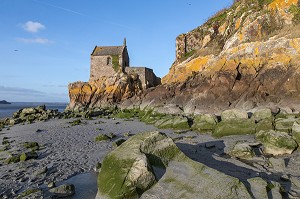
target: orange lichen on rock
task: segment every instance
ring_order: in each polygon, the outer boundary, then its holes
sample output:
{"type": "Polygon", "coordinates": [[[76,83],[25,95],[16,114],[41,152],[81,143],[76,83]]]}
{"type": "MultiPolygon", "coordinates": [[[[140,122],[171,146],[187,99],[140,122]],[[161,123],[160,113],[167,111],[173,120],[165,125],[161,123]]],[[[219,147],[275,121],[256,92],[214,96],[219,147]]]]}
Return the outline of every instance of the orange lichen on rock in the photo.
{"type": "Polygon", "coordinates": [[[228,25],[228,23],[226,22],[218,28],[219,35],[220,33],[222,36],[225,32],[228,25]]]}
{"type": "Polygon", "coordinates": [[[194,73],[192,72],[198,72],[204,69],[208,61],[210,60],[211,56],[206,56],[204,57],[200,57],[193,59],[185,64],[183,64],[179,66],[174,67],[174,69],[169,71],[173,71],[174,72],[169,72],[169,74],[162,78],[162,83],[164,84],[168,84],[176,82],[182,82],[184,81],[194,73]]]}
{"type": "Polygon", "coordinates": [[[273,10],[280,9],[284,10],[289,8],[292,4],[297,5],[298,1],[299,0],[273,0],[273,2],[268,5],[269,8],[273,10]]]}
{"type": "Polygon", "coordinates": [[[242,20],[242,18],[240,18],[236,21],[235,26],[235,28],[236,30],[240,28],[242,20]]]}

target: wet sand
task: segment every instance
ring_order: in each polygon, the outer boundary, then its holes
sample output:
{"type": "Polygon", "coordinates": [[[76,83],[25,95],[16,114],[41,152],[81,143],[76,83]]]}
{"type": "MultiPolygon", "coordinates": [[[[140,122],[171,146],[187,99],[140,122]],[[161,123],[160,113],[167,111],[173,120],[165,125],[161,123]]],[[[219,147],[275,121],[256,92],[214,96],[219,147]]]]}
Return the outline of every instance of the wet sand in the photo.
{"type": "MultiPolygon", "coordinates": [[[[255,142],[255,135],[232,136],[216,139],[210,135],[187,131],[179,134],[171,130],[160,130],[153,126],[134,120],[128,121],[121,119],[110,119],[96,118],[92,120],[83,120],[80,125],[73,126],[69,123],[76,119],[53,119],[46,122],[37,122],[30,124],[21,125],[21,124],[0,131],[0,140],[7,136],[10,143],[11,148],[7,151],[0,152],[1,163],[0,170],[0,196],[8,195],[13,198],[23,191],[29,188],[41,188],[45,193],[47,189],[47,184],[53,181],[58,185],[67,181],[68,179],[75,183],[79,179],[85,180],[90,178],[95,188],[96,178],[91,176],[96,164],[102,161],[106,154],[113,149],[112,145],[113,141],[119,138],[128,138],[123,135],[126,133],[134,134],[142,132],[158,130],[165,133],[174,139],[178,147],[188,156],[192,159],[224,173],[238,178],[244,181],[255,176],[259,176],[270,180],[279,182],[282,175],[287,174],[296,178],[300,177],[300,152],[295,152],[291,155],[278,157],[287,161],[286,167],[280,172],[265,167],[266,158],[262,157],[256,162],[243,162],[234,158],[230,158],[227,154],[230,149],[238,142],[255,142]],[[38,142],[41,149],[37,151],[38,155],[38,159],[30,160],[23,162],[9,164],[5,164],[4,161],[10,154],[21,153],[24,149],[21,144],[25,142],[38,142]],[[95,137],[100,134],[108,134],[113,132],[117,137],[110,141],[95,142],[95,137]],[[44,168],[47,168],[47,173],[39,174],[44,168]],[[79,173],[84,178],[76,177],[79,173]]],[[[81,190],[85,190],[84,186],[91,186],[86,183],[74,184],[77,191],[77,196],[81,194],[81,190]]],[[[92,197],[96,190],[94,187],[90,193],[92,197]]]]}

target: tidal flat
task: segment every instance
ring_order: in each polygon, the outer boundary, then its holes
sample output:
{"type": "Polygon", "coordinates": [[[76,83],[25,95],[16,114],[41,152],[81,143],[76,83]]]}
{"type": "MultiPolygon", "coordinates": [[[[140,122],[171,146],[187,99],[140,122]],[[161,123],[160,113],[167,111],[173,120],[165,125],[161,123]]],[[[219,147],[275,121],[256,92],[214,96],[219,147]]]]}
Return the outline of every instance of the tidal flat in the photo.
{"type": "MultiPolygon", "coordinates": [[[[0,156],[0,196],[3,198],[16,198],[27,190],[39,190],[33,198],[51,198],[48,186],[52,183],[59,185],[79,175],[88,175],[95,171],[97,163],[101,163],[107,153],[113,150],[115,146],[114,142],[121,138],[125,139],[139,133],[153,131],[157,130],[172,138],[180,150],[187,156],[195,161],[226,174],[237,178],[244,182],[251,178],[260,177],[268,181],[276,182],[286,189],[285,194],[286,196],[300,192],[300,187],[297,186],[300,175],[300,154],[298,150],[289,155],[283,155],[275,157],[267,156],[259,154],[246,161],[229,155],[234,147],[238,143],[256,143],[255,135],[233,135],[220,138],[215,138],[209,134],[201,134],[187,130],[182,131],[166,129],[159,129],[152,125],[148,125],[137,120],[112,118],[108,119],[101,118],[81,119],[70,118],[72,119],[51,119],[47,121],[37,121],[30,124],[19,124],[2,129],[0,133],[0,139],[2,141],[0,156]],[[29,151],[35,151],[39,157],[22,161],[7,163],[7,159],[18,154],[26,153],[29,151]],[[38,143],[38,149],[34,149],[27,147],[29,143],[38,143]],[[100,135],[107,135],[108,139],[102,140],[95,139],[100,135]]],[[[75,185],[75,194],[73,198],[85,189],[83,184],[75,185]]],[[[97,194],[95,187],[89,196],[92,198],[97,194]]],[[[94,187],[96,186],[96,178],[90,178],[94,187]]]]}

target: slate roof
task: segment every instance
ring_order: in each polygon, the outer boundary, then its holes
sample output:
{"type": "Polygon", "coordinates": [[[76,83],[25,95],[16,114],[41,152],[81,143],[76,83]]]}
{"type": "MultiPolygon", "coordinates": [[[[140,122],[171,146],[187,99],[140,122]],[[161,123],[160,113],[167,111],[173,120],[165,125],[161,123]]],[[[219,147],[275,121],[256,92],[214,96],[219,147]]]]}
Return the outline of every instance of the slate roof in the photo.
{"type": "Polygon", "coordinates": [[[91,55],[96,56],[115,55],[121,55],[123,51],[124,47],[125,46],[96,46],[93,51],[91,55]]]}

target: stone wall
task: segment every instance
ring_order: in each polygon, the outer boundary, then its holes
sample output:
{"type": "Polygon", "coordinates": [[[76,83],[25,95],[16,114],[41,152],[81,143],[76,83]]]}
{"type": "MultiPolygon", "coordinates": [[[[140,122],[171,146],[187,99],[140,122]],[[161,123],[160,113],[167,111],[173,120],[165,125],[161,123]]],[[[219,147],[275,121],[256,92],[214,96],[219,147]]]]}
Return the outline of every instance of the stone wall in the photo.
{"type": "Polygon", "coordinates": [[[108,65],[107,66],[107,61],[108,57],[110,57],[112,61],[113,57],[111,56],[91,56],[91,60],[90,77],[90,82],[98,79],[101,77],[109,77],[115,74],[116,73],[113,67],[113,65],[112,63],[108,65]]]}
{"type": "Polygon", "coordinates": [[[128,74],[138,74],[139,78],[141,81],[143,88],[147,88],[156,86],[160,84],[161,84],[161,79],[154,74],[153,70],[145,67],[125,67],[125,72],[128,74]]]}

